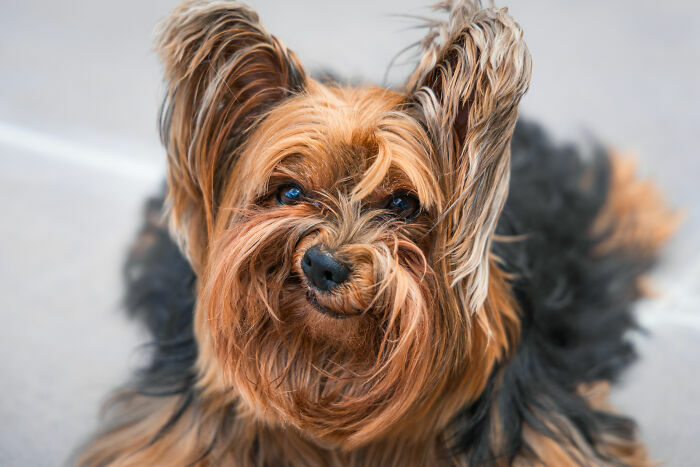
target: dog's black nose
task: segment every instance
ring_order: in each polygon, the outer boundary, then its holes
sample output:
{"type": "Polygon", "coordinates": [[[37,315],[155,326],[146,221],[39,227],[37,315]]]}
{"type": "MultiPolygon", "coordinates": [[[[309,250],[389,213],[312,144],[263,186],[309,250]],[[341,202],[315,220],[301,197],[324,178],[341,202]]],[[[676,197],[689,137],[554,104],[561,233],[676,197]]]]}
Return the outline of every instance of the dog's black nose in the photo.
{"type": "Polygon", "coordinates": [[[327,291],[346,281],[349,275],[349,271],[346,265],[336,259],[329,253],[324,252],[319,248],[314,246],[308,249],[305,253],[302,259],[301,266],[304,273],[313,286],[322,291],[327,291]]]}

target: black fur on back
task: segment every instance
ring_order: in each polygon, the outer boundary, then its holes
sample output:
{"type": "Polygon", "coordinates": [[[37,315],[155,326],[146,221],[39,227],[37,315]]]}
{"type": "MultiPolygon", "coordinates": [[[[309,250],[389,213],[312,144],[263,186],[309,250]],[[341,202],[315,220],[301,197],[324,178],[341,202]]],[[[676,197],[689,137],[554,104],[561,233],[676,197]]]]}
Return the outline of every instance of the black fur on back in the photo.
{"type": "Polygon", "coordinates": [[[129,316],[143,322],[154,339],[149,346],[152,353],[150,364],[137,375],[138,385],[145,395],[164,396],[187,391],[194,382],[195,376],[193,367],[197,354],[193,331],[193,317],[196,277],[189,264],[171,238],[162,218],[163,197],[148,200],[144,211],[145,224],[130,252],[124,268],[124,275],[127,285],[125,303],[129,316]]]}
{"type": "Polygon", "coordinates": [[[146,347],[150,354],[149,364],[137,372],[133,381],[124,388],[110,404],[117,406],[134,395],[150,397],[160,397],[177,396],[179,401],[176,409],[150,442],[154,443],[195,403],[195,389],[196,371],[194,366],[197,356],[197,347],[193,330],[193,319],[196,291],[196,276],[189,263],[171,237],[163,218],[164,197],[160,196],[148,200],[144,209],[144,224],[128,255],[123,271],[126,284],[125,306],[130,317],[142,321],[153,339],[146,347]]]}
{"type": "Polygon", "coordinates": [[[633,300],[638,297],[637,280],[651,265],[650,258],[620,251],[603,256],[594,255],[593,250],[605,237],[592,238],[592,226],[608,195],[611,173],[610,162],[605,152],[599,149],[586,162],[575,146],[555,146],[539,126],[521,120],[517,125],[512,144],[512,175],[509,196],[497,229],[498,234],[507,236],[524,235],[524,239],[512,242],[495,242],[493,251],[503,262],[503,268],[516,277],[512,284],[521,311],[522,329],[519,345],[513,357],[494,371],[488,388],[475,404],[463,410],[455,421],[458,431],[454,449],[468,454],[473,466],[511,459],[521,451],[533,451],[522,442],[521,433],[523,424],[552,437],[566,437],[571,428],[556,425],[556,414],[562,415],[603,460],[610,461],[595,449],[604,432],[625,439],[633,439],[634,423],[626,418],[590,409],[576,393],[578,384],[616,380],[622,371],[635,357],[633,346],[626,337],[627,331],[636,327],[632,311],[633,300]],[[488,440],[490,411],[496,405],[500,414],[504,448],[500,452],[491,452],[488,440]],[[560,433],[552,433],[552,423],[560,433]]]}
{"type": "MultiPolygon", "coordinates": [[[[593,448],[604,432],[631,439],[635,425],[628,419],[590,409],[576,393],[577,384],[604,380],[614,381],[636,354],[624,334],[635,326],[631,306],[637,296],[636,279],[651,266],[649,259],[618,253],[596,258],[591,252],[602,239],[589,236],[593,221],[605,202],[610,178],[609,161],[602,150],[591,161],[584,161],[575,146],[554,146],[538,126],[521,120],[517,125],[512,144],[512,166],[510,194],[497,230],[500,235],[526,235],[522,241],[494,243],[494,252],[503,262],[503,268],[514,275],[513,287],[521,310],[522,334],[514,356],[495,370],[485,392],[474,404],[464,409],[454,420],[456,432],[450,455],[467,454],[472,466],[513,459],[517,453],[532,450],[522,442],[521,431],[524,424],[551,437],[567,436],[566,428],[556,426],[558,433],[552,432],[552,413],[562,414],[593,448]],[[498,407],[504,441],[502,451],[492,452],[489,441],[490,412],[498,407]]],[[[137,377],[135,385],[137,393],[155,397],[182,394],[182,411],[193,401],[195,375],[193,367],[197,353],[192,327],[196,277],[160,220],[163,198],[154,198],[146,206],[146,224],[128,259],[126,268],[127,292],[126,304],[130,315],[144,322],[153,337],[151,362],[137,377]]],[[[178,420],[175,412],[170,423],[178,420]]]]}

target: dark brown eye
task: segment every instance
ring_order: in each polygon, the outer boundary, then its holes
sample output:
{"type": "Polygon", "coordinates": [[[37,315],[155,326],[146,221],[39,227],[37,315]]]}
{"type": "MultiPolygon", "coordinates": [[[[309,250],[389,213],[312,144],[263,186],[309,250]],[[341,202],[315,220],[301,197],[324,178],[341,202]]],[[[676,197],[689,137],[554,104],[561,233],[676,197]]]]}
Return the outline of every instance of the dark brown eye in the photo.
{"type": "Polygon", "coordinates": [[[295,184],[287,184],[280,187],[277,192],[277,200],[280,204],[285,205],[291,205],[296,204],[302,200],[304,196],[303,190],[299,186],[295,184]]]}
{"type": "Polygon", "coordinates": [[[385,209],[389,210],[395,217],[409,220],[415,217],[418,213],[420,209],[420,203],[416,197],[406,192],[398,192],[391,195],[389,198],[385,209]]]}

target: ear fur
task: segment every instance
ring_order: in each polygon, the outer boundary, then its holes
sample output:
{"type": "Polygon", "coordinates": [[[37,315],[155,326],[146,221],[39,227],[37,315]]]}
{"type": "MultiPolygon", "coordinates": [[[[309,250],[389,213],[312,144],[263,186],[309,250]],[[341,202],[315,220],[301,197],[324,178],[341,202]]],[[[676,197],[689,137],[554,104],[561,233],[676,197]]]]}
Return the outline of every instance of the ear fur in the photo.
{"type": "Polygon", "coordinates": [[[246,137],[260,118],[268,109],[304,87],[306,76],[296,56],[264,29],[254,11],[237,2],[192,0],[181,3],[160,26],[157,48],[164,66],[168,89],[161,113],[161,136],[168,153],[168,199],[173,227],[194,267],[198,271],[209,244],[217,209],[217,197],[246,137]]]}
{"type": "Polygon", "coordinates": [[[444,246],[453,285],[461,288],[462,301],[474,313],[481,308],[487,295],[490,242],[500,213],[507,197],[510,167],[510,142],[517,118],[517,107],[529,84],[531,73],[531,59],[520,28],[507,13],[507,9],[482,8],[479,0],[447,1],[437,4],[436,9],[449,11],[448,22],[431,24],[423,45],[425,53],[406,86],[432,139],[438,165],[444,177],[442,185],[450,202],[442,220],[447,230],[448,240],[444,246]]]}

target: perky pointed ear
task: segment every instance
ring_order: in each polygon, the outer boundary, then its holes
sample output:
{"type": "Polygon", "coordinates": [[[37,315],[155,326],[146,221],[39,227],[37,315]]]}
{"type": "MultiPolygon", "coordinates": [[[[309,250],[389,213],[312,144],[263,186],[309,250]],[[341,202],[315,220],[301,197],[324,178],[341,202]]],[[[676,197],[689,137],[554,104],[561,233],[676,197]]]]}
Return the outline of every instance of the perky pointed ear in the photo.
{"type": "Polygon", "coordinates": [[[168,152],[168,197],[172,223],[195,269],[200,265],[209,243],[217,208],[218,196],[245,140],[262,114],[287,97],[303,88],[306,76],[296,56],[264,29],[254,11],[237,2],[190,0],[182,3],[161,23],[157,46],[165,71],[168,89],[161,114],[161,137],[168,152]]]}
{"type": "Polygon", "coordinates": [[[450,12],[447,23],[432,24],[424,44],[425,54],[406,86],[433,141],[438,165],[444,177],[443,183],[449,203],[443,218],[447,235],[445,247],[453,286],[462,285],[463,300],[473,312],[481,308],[487,293],[490,242],[499,216],[507,196],[510,166],[510,142],[517,118],[517,108],[521,98],[528,88],[531,74],[531,59],[520,28],[507,13],[507,9],[483,8],[478,0],[447,1],[440,3],[437,8],[450,12]]]}

